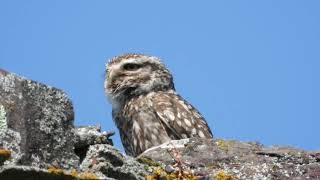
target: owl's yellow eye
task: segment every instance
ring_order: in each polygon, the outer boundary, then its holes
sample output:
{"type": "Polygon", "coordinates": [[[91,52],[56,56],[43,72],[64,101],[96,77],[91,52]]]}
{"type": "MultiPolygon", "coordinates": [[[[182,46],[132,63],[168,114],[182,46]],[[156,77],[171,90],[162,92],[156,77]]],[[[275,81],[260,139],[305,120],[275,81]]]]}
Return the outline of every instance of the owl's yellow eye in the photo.
{"type": "Polygon", "coordinates": [[[123,65],[123,69],[129,71],[133,71],[138,69],[142,66],[140,64],[132,63],[128,63],[123,65]]]}

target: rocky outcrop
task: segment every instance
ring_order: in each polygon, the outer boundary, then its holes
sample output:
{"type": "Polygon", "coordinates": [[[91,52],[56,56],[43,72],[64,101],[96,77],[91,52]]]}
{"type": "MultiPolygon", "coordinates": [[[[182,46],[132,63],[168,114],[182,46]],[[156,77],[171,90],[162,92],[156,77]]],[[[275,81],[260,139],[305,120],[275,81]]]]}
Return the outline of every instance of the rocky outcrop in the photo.
{"type": "Polygon", "coordinates": [[[320,164],[319,153],[313,152],[309,152],[286,146],[278,146],[266,147],[256,142],[244,142],[229,140],[230,141],[219,139],[215,140],[205,139],[186,139],[182,140],[172,141],[159,146],[151,148],[139,156],[140,161],[153,164],[154,177],[159,177],[163,176],[168,177],[172,176],[177,177],[177,172],[180,172],[182,177],[189,178],[193,176],[199,178],[208,179],[298,179],[320,179],[320,164]]]}
{"type": "Polygon", "coordinates": [[[82,171],[88,171],[92,172],[96,174],[102,174],[107,177],[115,179],[143,179],[149,173],[144,169],[144,165],[136,161],[133,157],[125,156],[112,146],[104,144],[91,145],[80,167],[82,171]]]}
{"type": "Polygon", "coordinates": [[[136,158],[125,155],[114,147],[111,138],[114,132],[102,132],[99,126],[90,126],[74,127],[73,122],[74,118],[72,104],[64,92],[55,88],[0,70],[0,180],[23,179],[33,180],[42,179],[58,179],[62,180],[83,179],[195,179],[233,180],[238,179],[320,179],[320,152],[310,152],[286,146],[278,146],[266,147],[256,142],[249,142],[231,141],[219,139],[214,140],[206,139],[187,139],[172,141],[156,147],[149,149],[136,158]]]}
{"type": "Polygon", "coordinates": [[[32,81],[0,69],[0,93],[1,125],[0,146],[11,151],[12,158],[4,163],[7,165],[24,165],[44,168],[50,165],[65,168],[76,168],[79,163],[79,158],[73,153],[74,145],[73,121],[74,117],[72,103],[62,91],[52,87],[32,81]]]}
{"type": "Polygon", "coordinates": [[[100,127],[94,126],[90,126],[74,127],[74,113],[72,104],[70,100],[64,92],[58,89],[39,83],[0,69],[0,179],[74,179],[143,179],[145,175],[143,166],[134,159],[126,156],[121,153],[112,146],[112,140],[109,138],[115,133],[111,132],[101,132],[100,127]]]}
{"type": "Polygon", "coordinates": [[[82,162],[86,155],[88,150],[91,145],[100,144],[106,144],[113,145],[112,139],[109,138],[115,133],[111,131],[107,132],[101,132],[101,127],[99,126],[81,126],[75,128],[75,134],[76,132],[75,141],[75,152],[80,159],[80,162],[82,162]]]}
{"type": "Polygon", "coordinates": [[[38,167],[28,166],[5,166],[0,169],[0,179],[7,180],[56,180],[74,180],[75,178],[74,176],[65,174],[63,173],[53,173],[44,169],[36,168],[38,167]]]}

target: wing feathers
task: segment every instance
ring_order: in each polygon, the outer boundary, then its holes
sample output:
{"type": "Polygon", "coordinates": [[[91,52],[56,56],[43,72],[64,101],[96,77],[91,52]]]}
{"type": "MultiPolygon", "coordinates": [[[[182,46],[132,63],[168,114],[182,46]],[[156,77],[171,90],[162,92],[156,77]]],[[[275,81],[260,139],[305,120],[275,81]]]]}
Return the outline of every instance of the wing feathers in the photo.
{"type": "Polygon", "coordinates": [[[153,106],[157,114],[160,119],[166,126],[167,132],[170,137],[174,137],[174,139],[179,139],[193,137],[212,138],[212,134],[209,127],[204,119],[196,109],[188,103],[181,97],[179,95],[172,93],[168,93],[162,92],[156,94],[152,100],[153,102],[153,106]]]}

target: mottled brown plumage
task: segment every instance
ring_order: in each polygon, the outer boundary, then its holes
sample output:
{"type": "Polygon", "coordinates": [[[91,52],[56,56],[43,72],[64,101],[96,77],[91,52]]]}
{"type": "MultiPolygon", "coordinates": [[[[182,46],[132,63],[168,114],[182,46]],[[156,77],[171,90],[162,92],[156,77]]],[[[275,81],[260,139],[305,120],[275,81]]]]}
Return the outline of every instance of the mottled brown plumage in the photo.
{"type": "Polygon", "coordinates": [[[107,63],[106,68],[105,91],[112,103],[113,110],[112,115],[115,122],[119,130],[122,142],[126,153],[133,156],[137,156],[147,149],[154,146],[164,143],[173,139],[180,139],[192,137],[208,138],[212,138],[212,134],[205,120],[197,110],[175,92],[172,76],[168,69],[162,64],[159,58],[153,56],[149,56],[141,54],[124,54],[126,55],[117,56],[113,58],[107,63]]]}

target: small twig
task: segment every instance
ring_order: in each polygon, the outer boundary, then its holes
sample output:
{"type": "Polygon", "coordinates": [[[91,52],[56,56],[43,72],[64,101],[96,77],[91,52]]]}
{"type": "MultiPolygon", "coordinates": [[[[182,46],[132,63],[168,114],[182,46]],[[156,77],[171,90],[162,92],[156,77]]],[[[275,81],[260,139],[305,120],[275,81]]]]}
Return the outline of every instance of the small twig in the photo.
{"type": "Polygon", "coordinates": [[[183,174],[184,169],[183,166],[183,161],[181,159],[181,155],[177,148],[172,144],[173,148],[172,149],[168,149],[167,151],[172,158],[173,158],[175,162],[177,167],[179,168],[178,175],[178,180],[179,180],[182,179],[180,180],[186,179],[183,176],[184,172],[183,174]]]}

